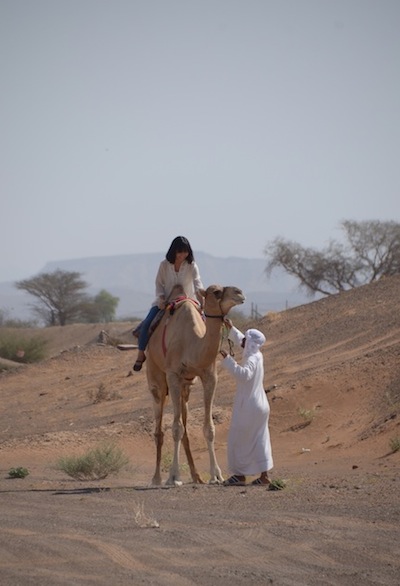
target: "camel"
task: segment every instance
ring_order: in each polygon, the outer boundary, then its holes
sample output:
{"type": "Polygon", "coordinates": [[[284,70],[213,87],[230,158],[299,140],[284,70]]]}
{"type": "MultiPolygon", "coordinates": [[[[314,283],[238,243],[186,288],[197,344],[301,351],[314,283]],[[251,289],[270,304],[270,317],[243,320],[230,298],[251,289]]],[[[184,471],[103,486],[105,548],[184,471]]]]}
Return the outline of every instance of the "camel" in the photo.
{"type": "Polygon", "coordinates": [[[161,458],[164,435],[162,428],[163,413],[167,394],[171,398],[173,409],[172,435],[174,442],[173,460],[166,485],[181,486],[179,460],[180,444],[183,443],[193,483],[203,483],[194,463],[190,448],[186,427],[188,402],[191,388],[196,378],[200,378],[203,387],[204,407],[204,415],[203,432],[208,448],[210,463],[210,484],[218,484],[224,481],[217,462],[214,448],[215,428],[212,418],[212,408],[217,381],[216,358],[220,347],[223,323],[226,316],[231,308],[244,302],[245,298],[241,290],[232,286],[211,285],[204,292],[204,318],[193,300],[185,298],[176,303],[174,311],[166,311],[159,324],[150,338],[147,351],[146,369],[148,386],[153,398],[155,422],[156,464],[152,485],[161,485],[161,458]]]}

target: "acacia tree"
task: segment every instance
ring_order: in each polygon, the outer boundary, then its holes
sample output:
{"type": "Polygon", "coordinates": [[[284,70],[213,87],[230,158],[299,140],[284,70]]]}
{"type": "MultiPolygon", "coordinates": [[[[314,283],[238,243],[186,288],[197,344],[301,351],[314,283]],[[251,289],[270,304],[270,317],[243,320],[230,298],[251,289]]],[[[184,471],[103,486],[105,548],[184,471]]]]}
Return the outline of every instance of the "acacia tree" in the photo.
{"type": "Polygon", "coordinates": [[[346,220],[340,223],[344,234],[344,244],[331,240],[326,248],[320,251],[310,248],[306,248],[297,243],[279,237],[268,243],[264,251],[269,260],[266,269],[267,274],[271,274],[274,268],[281,267],[289,274],[297,278],[302,288],[311,296],[318,292],[327,295],[362,285],[377,280],[383,276],[388,276],[400,273],[400,224],[393,221],[384,222],[378,221],[366,221],[358,222],[346,220]]]}
{"type": "Polygon", "coordinates": [[[39,303],[32,305],[33,311],[45,321],[46,325],[59,325],[63,326],[76,320],[79,316],[82,310],[83,304],[87,301],[87,297],[83,290],[88,286],[81,278],[81,274],[76,272],[63,271],[59,269],[51,273],[43,273],[29,279],[19,281],[15,283],[16,288],[25,291],[36,298],[39,303]]]}

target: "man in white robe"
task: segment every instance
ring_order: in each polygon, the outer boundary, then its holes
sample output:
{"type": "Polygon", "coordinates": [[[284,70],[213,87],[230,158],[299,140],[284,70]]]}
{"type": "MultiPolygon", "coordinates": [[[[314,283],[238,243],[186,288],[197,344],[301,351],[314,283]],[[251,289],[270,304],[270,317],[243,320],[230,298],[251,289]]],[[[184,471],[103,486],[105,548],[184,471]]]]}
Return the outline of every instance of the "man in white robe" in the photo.
{"type": "Polygon", "coordinates": [[[249,329],[243,334],[227,320],[230,328],[229,337],[233,342],[242,346],[244,350],[240,365],[222,349],[220,353],[223,357],[222,366],[231,373],[236,380],[236,388],[231,423],[228,436],[227,456],[229,471],[233,475],[224,482],[225,486],[245,485],[247,475],[261,475],[251,484],[262,485],[269,485],[268,471],[273,468],[272,451],[268,424],[270,409],[267,397],[264,388],[264,373],[263,356],[260,349],[266,340],[264,334],[256,329],[249,329]]]}

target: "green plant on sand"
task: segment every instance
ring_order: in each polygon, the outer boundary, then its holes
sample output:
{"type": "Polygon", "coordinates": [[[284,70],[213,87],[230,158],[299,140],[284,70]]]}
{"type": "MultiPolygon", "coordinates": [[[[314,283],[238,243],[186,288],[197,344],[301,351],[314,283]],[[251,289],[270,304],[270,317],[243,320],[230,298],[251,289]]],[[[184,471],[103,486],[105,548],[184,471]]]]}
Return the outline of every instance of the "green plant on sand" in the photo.
{"type": "Polygon", "coordinates": [[[61,457],[55,467],[64,472],[71,477],[77,480],[98,480],[103,479],[112,474],[118,473],[129,461],[123,451],[112,443],[106,443],[98,447],[90,450],[85,454],[78,456],[61,457]]]}

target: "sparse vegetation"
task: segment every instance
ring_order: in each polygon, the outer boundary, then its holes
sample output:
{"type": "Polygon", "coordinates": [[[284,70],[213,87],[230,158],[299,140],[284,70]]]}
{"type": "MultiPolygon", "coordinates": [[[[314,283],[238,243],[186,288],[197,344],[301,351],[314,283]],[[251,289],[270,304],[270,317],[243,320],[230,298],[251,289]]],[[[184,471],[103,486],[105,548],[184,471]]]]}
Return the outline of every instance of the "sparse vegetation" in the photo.
{"type": "Polygon", "coordinates": [[[112,443],[107,443],[89,451],[83,455],[79,456],[72,456],[60,458],[56,466],[56,468],[64,472],[69,476],[79,481],[90,480],[98,480],[103,479],[112,474],[116,474],[125,466],[130,462],[122,450],[112,443]]]}
{"type": "Polygon", "coordinates": [[[390,446],[392,453],[394,453],[400,450],[400,437],[390,438],[390,446]]]}
{"type": "Polygon", "coordinates": [[[148,527],[153,528],[157,528],[160,526],[158,522],[154,517],[153,514],[145,513],[144,507],[144,503],[134,503],[134,520],[137,526],[144,528],[148,527]]]}
{"type": "Polygon", "coordinates": [[[18,318],[10,317],[9,311],[5,309],[0,309],[0,327],[15,328],[33,328],[38,327],[37,321],[33,320],[22,320],[18,318]]]}
{"type": "Polygon", "coordinates": [[[299,412],[299,415],[303,418],[305,422],[311,423],[314,418],[315,414],[315,411],[311,409],[306,409],[300,408],[298,412],[299,412]]]}
{"type": "Polygon", "coordinates": [[[121,396],[117,391],[107,389],[105,385],[101,382],[95,391],[91,389],[88,392],[89,399],[95,404],[106,401],[116,400],[121,398],[121,396]]]}
{"type": "Polygon", "coordinates": [[[311,409],[307,409],[301,408],[297,410],[299,414],[303,419],[303,421],[294,425],[292,425],[289,429],[292,431],[298,431],[310,425],[313,420],[315,415],[315,411],[311,409]]]}
{"type": "Polygon", "coordinates": [[[278,478],[271,480],[269,487],[269,490],[281,490],[285,488],[286,487],[286,483],[285,480],[278,478]]]}
{"type": "Polygon", "coordinates": [[[40,336],[35,336],[27,337],[15,332],[3,331],[0,330],[0,357],[17,362],[26,363],[31,363],[41,361],[45,356],[46,341],[40,336]]]}
{"type": "Polygon", "coordinates": [[[274,322],[281,318],[281,313],[276,311],[268,311],[266,315],[267,321],[270,322],[274,322]]]}
{"type": "Polygon", "coordinates": [[[11,468],[8,473],[9,477],[12,478],[25,478],[29,473],[28,469],[24,467],[14,467],[16,468],[11,468]]]}

